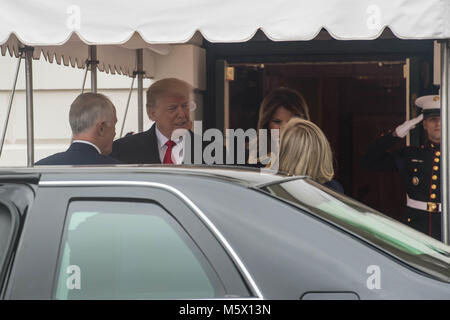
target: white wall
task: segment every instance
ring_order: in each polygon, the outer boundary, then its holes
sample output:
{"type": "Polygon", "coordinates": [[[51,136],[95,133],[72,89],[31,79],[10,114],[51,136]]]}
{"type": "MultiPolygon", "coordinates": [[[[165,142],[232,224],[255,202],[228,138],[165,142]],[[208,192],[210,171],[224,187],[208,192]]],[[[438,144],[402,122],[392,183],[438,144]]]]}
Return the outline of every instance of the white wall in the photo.
{"type": "Polygon", "coordinates": [[[175,45],[171,46],[171,50],[169,55],[159,55],[155,56],[155,78],[160,79],[170,77],[176,77],[189,83],[199,90],[206,90],[206,53],[205,49],[199,47],[191,44],[183,44],[179,45],[175,45]]]}

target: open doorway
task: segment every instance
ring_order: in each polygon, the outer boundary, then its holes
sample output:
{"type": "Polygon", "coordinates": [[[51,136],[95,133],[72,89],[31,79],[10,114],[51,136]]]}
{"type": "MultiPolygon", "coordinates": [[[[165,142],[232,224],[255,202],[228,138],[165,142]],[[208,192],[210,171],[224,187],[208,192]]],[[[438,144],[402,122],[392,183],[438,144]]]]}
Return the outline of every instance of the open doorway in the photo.
{"type": "Polygon", "coordinates": [[[335,157],[336,178],[343,184],[346,194],[396,219],[400,220],[405,200],[404,192],[399,175],[395,173],[372,174],[359,167],[359,159],[370,142],[377,136],[403,122],[406,116],[406,80],[404,76],[404,61],[375,62],[365,61],[363,62],[323,62],[251,64],[230,64],[234,69],[234,80],[229,82],[229,113],[228,126],[232,129],[241,128],[245,130],[249,128],[256,128],[260,103],[265,95],[279,86],[285,86],[297,90],[303,94],[310,108],[311,120],[320,126],[330,141],[335,157]]]}

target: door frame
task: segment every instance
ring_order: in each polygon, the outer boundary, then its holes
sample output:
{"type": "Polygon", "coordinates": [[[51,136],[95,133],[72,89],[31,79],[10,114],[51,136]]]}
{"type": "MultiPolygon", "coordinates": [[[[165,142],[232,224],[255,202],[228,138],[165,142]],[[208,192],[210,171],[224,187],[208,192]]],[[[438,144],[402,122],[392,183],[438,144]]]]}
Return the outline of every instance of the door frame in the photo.
{"type": "MultiPolygon", "coordinates": [[[[224,99],[226,93],[219,90],[223,86],[218,85],[217,62],[222,60],[224,64],[247,63],[251,64],[301,62],[340,62],[363,61],[404,61],[408,58],[413,58],[417,60],[423,60],[433,61],[433,40],[406,40],[381,38],[374,40],[348,41],[328,40],[320,40],[289,42],[277,42],[271,41],[265,37],[257,34],[252,40],[242,43],[210,43],[204,39],[203,46],[206,50],[206,67],[207,89],[205,95],[205,105],[212,106],[203,110],[203,129],[218,128],[223,132],[225,120],[224,99]]],[[[416,93],[420,95],[433,88],[431,87],[416,93]]],[[[432,75],[433,64],[430,63],[430,71],[432,75]]]]}

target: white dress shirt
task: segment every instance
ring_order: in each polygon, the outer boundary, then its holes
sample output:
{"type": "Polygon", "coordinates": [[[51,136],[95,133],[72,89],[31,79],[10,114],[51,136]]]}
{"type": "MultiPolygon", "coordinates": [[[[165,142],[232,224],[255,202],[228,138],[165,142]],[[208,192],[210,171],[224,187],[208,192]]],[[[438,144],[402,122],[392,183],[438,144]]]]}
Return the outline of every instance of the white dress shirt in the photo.
{"type": "MultiPolygon", "coordinates": [[[[181,164],[183,163],[184,155],[184,141],[183,137],[178,138],[180,139],[174,140],[173,140],[176,144],[176,145],[172,147],[172,162],[175,164],[181,164]]],[[[166,151],[168,147],[166,143],[169,139],[165,136],[158,130],[158,126],[156,124],[155,129],[157,139],[159,154],[161,162],[162,164],[164,159],[164,158],[166,151]]]]}
{"type": "Polygon", "coordinates": [[[82,143],[87,144],[92,146],[97,150],[100,155],[101,153],[101,152],[99,148],[94,144],[88,141],[82,140],[73,140],[72,143],[82,143]]]}

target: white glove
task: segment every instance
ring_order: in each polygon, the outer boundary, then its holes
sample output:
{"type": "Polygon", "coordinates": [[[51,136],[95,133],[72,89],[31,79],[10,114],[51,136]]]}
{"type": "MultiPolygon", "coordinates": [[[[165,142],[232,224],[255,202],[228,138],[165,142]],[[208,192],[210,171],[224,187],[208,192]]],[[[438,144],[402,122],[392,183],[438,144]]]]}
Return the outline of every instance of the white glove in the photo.
{"type": "Polygon", "coordinates": [[[403,138],[407,135],[410,130],[414,128],[416,124],[417,124],[423,120],[423,114],[422,114],[417,117],[413,119],[405,121],[404,123],[400,125],[395,129],[395,133],[397,137],[403,138]]]}

